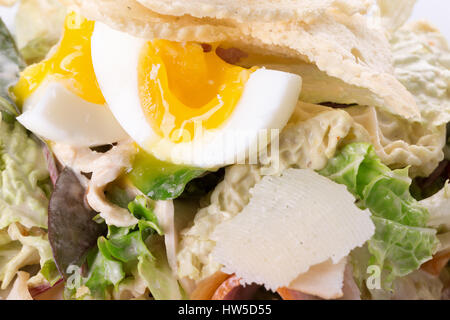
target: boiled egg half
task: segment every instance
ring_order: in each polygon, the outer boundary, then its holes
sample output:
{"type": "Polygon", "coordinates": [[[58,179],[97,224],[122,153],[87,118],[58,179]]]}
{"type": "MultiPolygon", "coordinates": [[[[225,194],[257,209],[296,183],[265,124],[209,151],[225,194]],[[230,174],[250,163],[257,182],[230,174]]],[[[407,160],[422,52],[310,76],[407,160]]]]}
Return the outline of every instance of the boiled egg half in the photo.
{"type": "Polygon", "coordinates": [[[65,143],[75,146],[93,146],[109,144],[129,138],[107,106],[96,79],[92,64],[91,53],[91,37],[94,27],[94,22],[87,20],[75,13],[71,13],[66,17],[62,39],[57,46],[53,49],[48,58],[41,62],[28,67],[23,71],[19,80],[13,90],[17,103],[22,106],[22,114],[16,119],[29,130],[47,140],[65,143]]]}
{"type": "Polygon", "coordinates": [[[247,69],[226,63],[216,54],[215,45],[203,46],[199,43],[189,42],[182,43],[165,40],[146,40],[112,29],[104,24],[96,21],[91,41],[92,61],[95,75],[104,98],[113,115],[128,134],[140,147],[160,160],[200,168],[212,168],[231,164],[259,152],[269,144],[272,136],[271,130],[280,130],[285,126],[292,114],[297,103],[301,88],[301,79],[298,75],[259,68],[247,69]]]}

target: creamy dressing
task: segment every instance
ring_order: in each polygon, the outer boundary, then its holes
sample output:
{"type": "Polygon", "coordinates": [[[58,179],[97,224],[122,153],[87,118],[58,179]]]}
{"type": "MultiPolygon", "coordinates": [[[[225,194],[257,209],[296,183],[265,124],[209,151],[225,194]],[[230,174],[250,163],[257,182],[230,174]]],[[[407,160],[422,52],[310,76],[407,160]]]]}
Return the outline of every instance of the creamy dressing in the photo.
{"type": "Polygon", "coordinates": [[[125,227],[135,225],[138,221],[129,211],[111,203],[105,197],[104,190],[109,183],[117,179],[126,169],[131,167],[132,157],[135,151],[134,145],[130,142],[121,143],[114,147],[106,153],[98,153],[87,148],[76,148],[68,145],[60,144],[54,144],[52,150],[58,159],[64,164],[74,169],[83,184],[87,187],[88,191],[86,197],[88,203],[92,209],[98,212],[108,225],[114,225],[120,227],[125,227]],[[81,172],[93,174],[90,180],[83,176],[81,172]]]}
{"type": "Polygon", "coordinates": [[[17,64],[9,59],[6,55],[2,54],[0,54],[0,80],[2,84],[6,84],[6,87],[16,82],[19,72],[19,68],[17,64]]]}

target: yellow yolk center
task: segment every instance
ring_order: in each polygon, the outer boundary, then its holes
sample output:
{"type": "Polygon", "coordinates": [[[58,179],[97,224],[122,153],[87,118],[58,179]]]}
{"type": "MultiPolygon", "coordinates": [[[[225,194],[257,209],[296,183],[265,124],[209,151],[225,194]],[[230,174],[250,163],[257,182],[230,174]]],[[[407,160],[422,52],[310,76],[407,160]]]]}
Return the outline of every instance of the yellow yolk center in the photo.
{"type": "Polygon", "coordinates": [[[99,104],[105,104],[105,100],[99,88],[93,68],[91,56],[91,38],[94,28],[95,22],[89,21],[75,13],[71,13],[66,17],[63,36],[53,55],[47,59],[37,64],[30,66],[24,70],[18,82],[13,91],[18,104],[22,104],[39,86],[46,82],[57,82],[63,85],[67,89],[88,102],[99,104]]]}
{"type": "Polygon", "coordinates": [[[140,55],[138,71],[138,81],[139,97],[145,114],[154,131],[161,136],[169,138],[174,142],[187,142],[193,139],[197,129],[201,125],[203,129],[216,129],[228,119],[239,101],[246,83],[252,71],[238,66],[230,65],[217,56],[214,46],[209,52],[205,52],[200,44],[194,43],[181,43],[164,40],[154,40],[145,45],[140,55]]]}

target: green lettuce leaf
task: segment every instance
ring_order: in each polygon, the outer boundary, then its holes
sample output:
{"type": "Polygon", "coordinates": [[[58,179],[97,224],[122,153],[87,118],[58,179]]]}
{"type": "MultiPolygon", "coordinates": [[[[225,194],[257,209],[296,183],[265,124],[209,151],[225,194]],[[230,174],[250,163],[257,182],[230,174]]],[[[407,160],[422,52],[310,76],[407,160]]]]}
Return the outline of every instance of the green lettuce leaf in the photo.
{"type": "Polygon", "coordinates": [[[143,193],[154,200],[166,200],[176,198],[182,194],[187,183],[206,172],[202,169],[185,167],[158,160],[142,150],[139,150],[135,157],[131,171],[127,174],[132,183],[143,193]]]}
{"type": "Polygon", "coordinates": [[[51,287],[52,286],[55,285],[61,278],[61,276],[53,259],[52,258],[46,261],[45,261],[41,268],[40,272],[49,283],[51,287]]]}
{"type": "Polygon", "coordinates": [[[156,231],[159,235],[163,235],[163,231],[161,229],[158,224],[157,218],[152,209],[150,202],[148,198],[144,196],[137,196],[135,200],[129,203],[128,208],[131,213],[140,220],[139,223],[139,227],[142,228],[148,227],[156,231]]]}
{"type": "MultiPolygon", "coordinates": [[[[367,245],[353,250],[350,256],[350,262],[353,267],[353,275],[356,282],[361,291],[361,299],[366,300],[440,300],[442,295],[443,283],[439,278],[428,273],[420,269],[414,271],[405,276],[396,278],[389,287],[382,287],[374,284],[380,280],[371,278],[368,282],[373,286],[366,286],[367,276],[367,268],[371,262],[370,255],[367,245]]],[[[372,269],[371,276],[375,275],[372,269]]]]}
{"type": "Polygon", "coordinates": [[[121,280],[125,278],[125,273],[123,269],[123,265],[112,256],[107,246],[107,241],[104,237],[100,237],[97,242],[98,252],[93,260],[88,259],[88,266],[91,264],[90,273],[86,282],[85,286],[89,288],[93,297],[98,298],[106,298],[102,295],[106,292],[107,287],[111,285],[114,286],[118,285],[121,280]]]}
{"type": "Polygon", "coordinates": [[[117,230],[109,232],[109,239],[104,238],[105,246],[111,256],[116,259],[124,263],[137,262],[139,256],[145,256],[147,255],[153,258],[144,241],[152,232],[145,226],[139,225],[137,230],[133,231],[128,228],[113,228],[117,230]]]}
{"type": "Polygon", "coordinates": [[[355,195],[359,206],[370,209],[376,229],[374,236],[368,242],[368,249],[371,255],[369,264],[379,266],[383,272],[383,284],[388,287],[396,277],[402,277],[419,268],[421,264],[430,259],[438,244],[435,229],[425,228],[429,217],[428,211],[411,196],[409,189],[411,181],[408,175],[408,168],[397,170],[392,170],[381,162],[371,145],[366,143],[353,143],[344,147],[337,156],[331,159],[326,167],[319,173],[339,183],[346,185],[349,191],[355,195]]]}
{"type": "MultiPolygon", "coordinates": [[[[77,280],[78,284],[74,287],[66,287],[66,298],[82,298],[109,299],[119,290],[122,284],[133,282],[134,277],[141,277],[147,286],[154,299],[182,299],[182,291],[168,264],[164,244],[164,239],[152,206],[153,202],[145,196],[139,196],[127,205],[129,209],[139,221],[135,226],[125,227],[108,226],[108,236],[98,238],[97,248],[92,250],[87,259],[88,274],[84,277],[80,275],[77,280]],[[88,293],[81,295],[76,291],[83,287],[89,288],[88,293]]],[[[120,203],[125,198],[124,193],[115,190],[113,194],[117,196],[120,203]]]]}
{"type": "Polygon", "coordinates": [[[372,217],[376,230],[375,234],[368,244],[369,251],[372,255],[369,264],[383,267],[386,274],[385,282],[389,283],[397,277],[403,277],[416,270],[425,262],[431,259],[432,255],[437,244],[436,230],[429,228],[422,228],[407,226],[390,220],[377,217],[372,217]]]}
{"type": "Polygon", "coordinates": [[[143,255],[139,257],[138,270],[139,274],[145,281],[153,297],[157,300],[179,300],[187,298],[179,284],[175,279],[167,259],[163,238],[154,234],[148,238],[146,242],[148,247],[152,248],[152,252],[154,257],[153,259],[148,256],[143,255]]]}
{"type": "Polygon", "coordinates": [[[24,68],[25,65],[18,51],[15,43],[7,28],[0,18],[0,110],[3,120],[11,124],[15,122],[15,118],[18,114],[18,111],[10,96],[9,91],[11,85],[15,84],[19,78],[19,71],[24,68]]]}
{"type": "Polygon", "coordinates": [[[93,248],[87,255],[86,260],[86,269],[89,269],[85,277],[81,271],[83,269],[76,266],[70,266],[67,273],[73,273],[66,282],[64,294],[65,299],[95,299],[104,300],[110,298],[112,289],[118,285],[125,278],[125,274],[122,263],[114,259],[106,246],[106,238],[100,237],[97,242],[97,247],[93,248]]]}
{"type": "Polygon", "coordinates": [[[0,187],[0,229],[3,229],[12,223],[17,222],[28,228],[35,227],[47,228],[47,215],[48,199],[45,191],[42,187],[42,182],[46,181],[45,185],[49,186],[48,179],[49,175],[45,159],[40,145],[28,135],[26,130],[17,122],[10,124],[0,121],[0,172],[1,176],[0,187]]]}
{"type": "MultiPolygon", "coordinates": [[[[411,180],[408,176],[408,168],[385,172],[371,179],[364,188],[362,197],[366,206],[372,209],[375,215],[410,226],[418,226],[416,227],[426,226],[429,216],[428,211],[415,200],[411,195],[409,191],[411,180]]],[[[361,176],[365,176],[364,167],[360,172],[361,176]]]]}
{"type": "Polygon", "coordinates": [[[105,194],[108,201],[122,208],[127,209],[129,204],[134,200],[134,197],[129,195],[124,189],[115,184],[110,184],[105,191],[105,194]]]}

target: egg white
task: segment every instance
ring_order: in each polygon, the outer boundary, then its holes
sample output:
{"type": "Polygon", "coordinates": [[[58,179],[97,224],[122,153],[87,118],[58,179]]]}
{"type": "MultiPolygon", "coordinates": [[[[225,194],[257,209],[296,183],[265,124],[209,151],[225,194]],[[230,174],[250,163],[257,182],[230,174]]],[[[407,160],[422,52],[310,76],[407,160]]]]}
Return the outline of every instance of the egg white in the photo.
{"type": "MultiPolygon", "coordinates": [[[[259,69],[251,74],[246,84],[241,97],[232,114],[219,128],[212,130],[203,130],[201,135],[197,135],[189,142],[174,143],[169,139],[160,137],[151,127],[144,114],[139,97],[138,86],[138,70],[139,58],[142,48],[148,40],[137,38],[125,33],[112,29],[104,24],[96,22],[91,42],[92,59],[95,73],[102,92],[109,107],[119,123],[130,136],[145,150],[160,159],[174,163],[204,168],[211,168],[235,163],[240,159],[244,159],[266,147],[270,139],[260,139],[261,136],[268,136],[263,130],[268,129],[282,129],[290,118],[297,103],[301,88],[301,78],[297,75],[273,70],[259,69]]],[[[158,66],[154,66],[153,72],[158,72],[158,66]]]]}
{"type": "Polygon", "coordinates": [[[124,140],[129,138],[110,111],[106,106],[88,102],[73,93],[57,82],[49,82],[42,85],[24,101],[23,112],[17,119],[21,124],[29,130],[45,139],[57,142],[69,144],[73,146],[96,146],[108,144],[124,140]]]}

